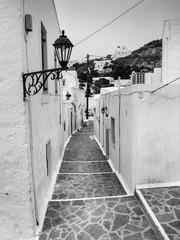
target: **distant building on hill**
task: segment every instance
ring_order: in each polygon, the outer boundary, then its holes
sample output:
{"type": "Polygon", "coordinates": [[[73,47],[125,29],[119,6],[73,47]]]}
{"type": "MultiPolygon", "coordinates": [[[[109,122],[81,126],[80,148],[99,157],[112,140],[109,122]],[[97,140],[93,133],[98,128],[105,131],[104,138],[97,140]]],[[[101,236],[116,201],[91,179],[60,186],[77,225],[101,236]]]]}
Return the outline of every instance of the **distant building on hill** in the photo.
{"type": "Polygon", "coordinates": [[[112,60],[115,60],[119,58],[125,57],[131,54],[131,50],[129,49],[125,46],[118,46],[115,50],[115,52],[112,56],[112,60]]]}
{"type": "Polygon", "coordinates": [[[75,60],[71,60],[68,65],[69,68],[72,68],[74,64],[79,63],[81,63],[79,61],[75,60]]]}
{"type": "Polygon", "coordinates": [[[108,70],[104,67],[108,67],[110,65],[111,61],[112,60],[107,60],[97,61],[98,60],[94,61],[95,68],[93,69],[95,70],[99,72],[99,73],[103,73],[108,71],[110,70],[108,70]]]}

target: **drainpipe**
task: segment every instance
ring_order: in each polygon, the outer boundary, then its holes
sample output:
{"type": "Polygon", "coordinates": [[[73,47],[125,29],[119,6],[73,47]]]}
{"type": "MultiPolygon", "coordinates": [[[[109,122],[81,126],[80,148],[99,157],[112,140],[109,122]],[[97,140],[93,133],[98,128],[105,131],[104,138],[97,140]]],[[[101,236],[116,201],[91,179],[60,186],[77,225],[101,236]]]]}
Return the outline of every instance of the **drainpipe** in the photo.
{"type": "Polygon", "coordinates": [[[121,155],[120,144],[120,135],[121,137],[120,133],[121,135],[120,126],[120,121],[121,115],[120,117],[121,103],[121,99],[120,84],[120,79],[122,78],[118,77],[118,104],[119,106],[118,111],[119,119],[118,123],[119,127],[119,174],[120,172],[120,167],[121,159],[120,155],[121,157],[120,153],[121,155]]]}

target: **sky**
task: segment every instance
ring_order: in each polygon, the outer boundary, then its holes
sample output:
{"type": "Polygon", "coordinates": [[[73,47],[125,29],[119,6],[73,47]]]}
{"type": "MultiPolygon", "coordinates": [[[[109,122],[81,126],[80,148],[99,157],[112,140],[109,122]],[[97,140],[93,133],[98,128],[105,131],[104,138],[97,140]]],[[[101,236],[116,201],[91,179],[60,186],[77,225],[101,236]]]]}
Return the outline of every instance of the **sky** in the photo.
{"type": "Polygon", "coordinates": [[[180,0],[55,0],[56,9],[61,30],[65,30],[65,33],[72,43],[73,43],[74,47],[72,51],[71,60],[84,61],[87,54],[91,55],[92,60],[96,56],[106,56],[114,53],[117,46],[126,46],[133,51],[153,40],[162,39],[163,24],[164,20],[180,18],[180,0]],[[119,18],[103,29],[83,42],[80,42],[109,23],[118,17],[120,17],[119,18]],[[131,8],[137,4],[139,4],[121,17],[119,16],[131,8]]]}

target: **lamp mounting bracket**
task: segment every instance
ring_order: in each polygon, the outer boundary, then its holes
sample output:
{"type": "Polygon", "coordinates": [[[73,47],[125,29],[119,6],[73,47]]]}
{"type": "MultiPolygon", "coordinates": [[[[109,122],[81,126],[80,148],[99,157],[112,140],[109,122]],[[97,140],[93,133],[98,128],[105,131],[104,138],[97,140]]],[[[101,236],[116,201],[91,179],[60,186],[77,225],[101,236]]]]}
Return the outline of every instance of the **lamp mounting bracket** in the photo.
{"type": "Polygon", "coordinates": [[[51,69],[47,70],[39,71],[28,73],[23,74],[23,94],[24,102],[28,94],[29,95],[34,95],[38,93],[44,85],[48,78],[50,77],[52,81],[53,80],[58,80],[63,78],[61,77],[63,77],[61,73],[63,70],[67,70],[67,66],[66,68],[59,68],[51,69]]]}

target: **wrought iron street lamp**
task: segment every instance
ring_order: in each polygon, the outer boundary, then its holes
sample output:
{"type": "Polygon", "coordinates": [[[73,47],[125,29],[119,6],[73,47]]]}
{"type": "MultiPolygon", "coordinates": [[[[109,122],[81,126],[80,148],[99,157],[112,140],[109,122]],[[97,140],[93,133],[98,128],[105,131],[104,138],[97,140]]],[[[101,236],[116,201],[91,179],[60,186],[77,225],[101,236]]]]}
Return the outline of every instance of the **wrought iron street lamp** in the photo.
{"type": "Polygon", "coordinates": [[[73,45],[64,33],[65,33],[63,29],[62,34],[58,39],[57,39],[53,45],[55,49],[55,53],[58,59],[58,61],[62,68],[66,68],[68,63],[70,59],[71,54],[73,45]]]}
{"type": "Polygon", "coordinates": [[[71,54],[73,46],[73,45],[66,35],[64,35],[64,29],[61,36],[55,41],[53,45],[55,49],[55,54],[61,67],[61,68],[50,69],[48,70],[39,71],[28,73],[23,74],[23,84],[24,96],[24,100],[25,100],[27,95],[34,95],[38,93],[41,89],[49,77],[53,80],[59,80],[60,76],[60,74],[63,70],[67,70],[67,65],[69,61],[71,54]]]}

